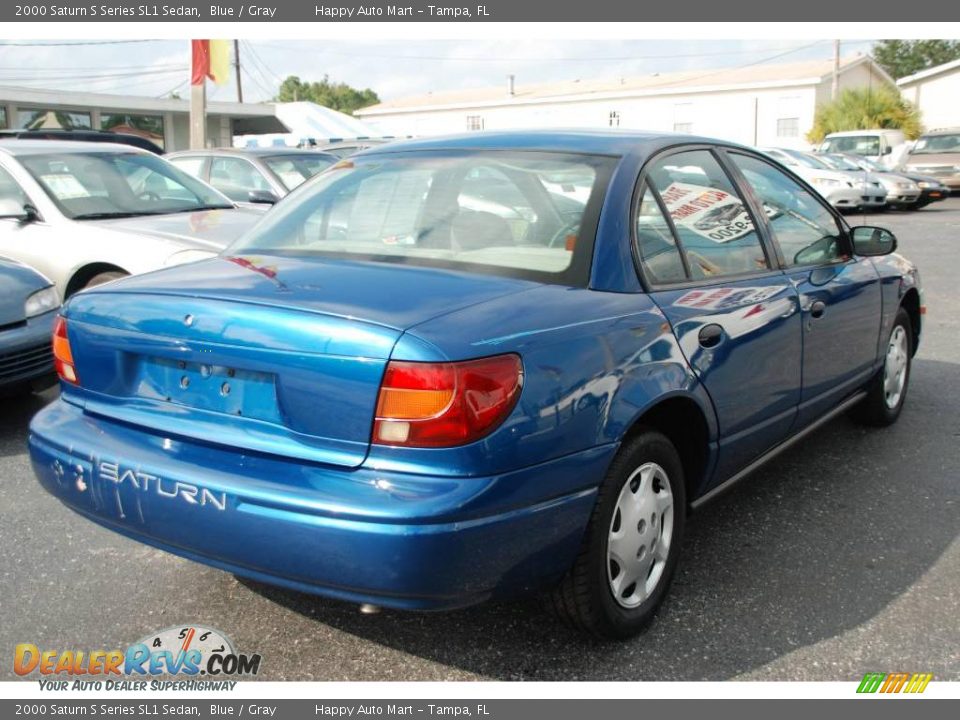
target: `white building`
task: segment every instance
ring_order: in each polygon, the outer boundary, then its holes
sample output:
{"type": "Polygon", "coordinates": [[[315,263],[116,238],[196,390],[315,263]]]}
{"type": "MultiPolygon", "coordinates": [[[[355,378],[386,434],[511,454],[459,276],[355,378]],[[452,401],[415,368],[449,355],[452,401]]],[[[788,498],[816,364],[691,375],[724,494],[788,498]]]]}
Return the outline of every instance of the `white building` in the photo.
{"type": "Polygon", "coordinates": [[[960,127],[960,63],[959,59],[914,74],[897,80],[897,84],[905,98],[915,104],[921,110],[923,126],[928,129],[952,127],[960,127]]]}
{"type": "MultiPolygon", "coordinates": [[[[436,135],[468,131],[546,127],[614,127],[658,131],[676,131],[711,136],[751,145],[771,145],[801,148],[810,147],[804,136],[811,128],[817,105],[832,98],[833,60],[649,75],[644,77],[585,80],[536,85],[515,84],[511,77],[502,87],[439,92],[383,102],[354,113],[383,136],[436,135]]],[[[840,61],[839,89],[867,86],[895,85],[893,79],[868,56],[854,56],[840,61]]]]}

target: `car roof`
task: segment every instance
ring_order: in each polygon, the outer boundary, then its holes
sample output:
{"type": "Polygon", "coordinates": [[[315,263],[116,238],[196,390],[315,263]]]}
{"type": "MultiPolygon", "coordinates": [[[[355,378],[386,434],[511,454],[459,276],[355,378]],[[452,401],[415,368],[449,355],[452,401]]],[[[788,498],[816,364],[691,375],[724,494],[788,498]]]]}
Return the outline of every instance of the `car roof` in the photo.
{"type": "Polygon", "coordinates": [[[166,157],[179,157],[193,155],[225,154],[242,156],[269,157],[284,155],[298,155],[319,156],[328,155],[321,150],[306,148],[275,147],[232,148],[214,148],[178,151],[169,153],[166,157]]]}
{"type": "Polygon", "coordinates": [[[835,137],[866,135],[897,134],[903,134],[902,129],[884,128],[876,128],[874,129],[868,129],[845,131],[840,131],[829,133],[825,136],[826,138],[835,137]]]}
{"type": "Polygon", "coordinates": [[[922,137],[926,137],[944,135],[951,135],[960,133],[960,126],[956,127],[939,128],[922,133],[922,137]]]}
{"type": "Polygon", "coordinates": [[[146,151],[133,146],[117,143],[89,142],[80,141],[0,138],[0,151],[12,156],[21,156],[56,153],[61,152],[82,152],[151,154],[146,151]]]}
{"type": "Polygon", "coordinates": [[[687,134],[612,130],[571,129],[570,130],[486,131],[456,135],[400,141],[383,144],[363,150],[358,154],[363,156],[422,150],[520,150],[554,152],[567,152],[606,155],[624,155],[634,152],[651,153],[671,145],[700,143],[738,147],[742,146],[713,138],[700,137],[687,134]]]}

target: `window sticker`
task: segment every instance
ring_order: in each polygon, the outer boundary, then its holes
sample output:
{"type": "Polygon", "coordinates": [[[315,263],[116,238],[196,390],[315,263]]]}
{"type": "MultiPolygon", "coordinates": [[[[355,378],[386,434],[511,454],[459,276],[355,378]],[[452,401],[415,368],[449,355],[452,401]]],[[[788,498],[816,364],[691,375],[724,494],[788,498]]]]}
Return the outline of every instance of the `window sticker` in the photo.
{"type": "Polygon", "coordinates": [[[68,174],[50,174],[41,176],[41,181],[61,200],[90,197],[91,193],[73,176],[68,174]]]}
{"type": "Polygon", "coordinates": [[[735,196],[720,189],[679,182],[673,182],[660,194],[674,223],[716,243],[726,243],[740,238],[754,232],[754,226],[742,202],[735,196]]]}

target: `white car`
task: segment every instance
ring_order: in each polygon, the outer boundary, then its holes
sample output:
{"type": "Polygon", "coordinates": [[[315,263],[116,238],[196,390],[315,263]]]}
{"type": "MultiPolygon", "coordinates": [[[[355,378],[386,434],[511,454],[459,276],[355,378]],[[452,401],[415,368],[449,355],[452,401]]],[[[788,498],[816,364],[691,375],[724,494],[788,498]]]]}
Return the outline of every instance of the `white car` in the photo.
{"type": "Polygon", "coordinates": [[[900,129],[872,129],[870,130],[856,130],[831,133],[826,136],[818,149],[818,153],[829,154],[843,153],[856,155],[867,158],[891,170],[901,165],[911,145],[900,129]]]}
{"type": "Polygon", "coordinates": [[[855,174],[833,169],[817,157],[795,150],[780,148],[760,148],[761,152],[785,165],[811,185],[832,205],[839,210],[852,209],[874,210],[883,208],[886,203],[886,189],[877,181],[866,177],[862,172],[855,174]]]}
{"type": "Polygon", "coordinates": [[[53,281],[62,297],[67,298],[79,290],[131,274],[135,274],[213,256],[260,219],[262,212],[237,207],[226,196],[153,154],[120,144],[38,140],[4,140],[0,142],[0,254],[33,267],[53,281]]]}

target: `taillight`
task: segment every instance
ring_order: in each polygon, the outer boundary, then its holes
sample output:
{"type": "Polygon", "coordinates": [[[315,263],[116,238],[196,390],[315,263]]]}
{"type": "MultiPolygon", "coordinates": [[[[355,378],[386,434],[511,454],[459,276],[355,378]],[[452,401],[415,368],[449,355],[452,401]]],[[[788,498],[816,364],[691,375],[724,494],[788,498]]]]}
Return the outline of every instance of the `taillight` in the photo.
{"type": "Polygon", "coordinates": [[[519,355],[509,354],[461,362],[431,363],[399,361],[388,362],[379,393],[372,441],[376,444],[415,447],[447,447],[467,444],[486,436],[502,423],[514,407],[522,386],[523,370],[519,355]]]}
{"type": "Polygon", "coordinates": [[[61,316],[57,316],[53,334],[53,351],[55,368],[58,375],[62,380],[74,384],[78,384],[79,380],[75,370],[73,357],[68,338],[66,320],[61,316]]]}

